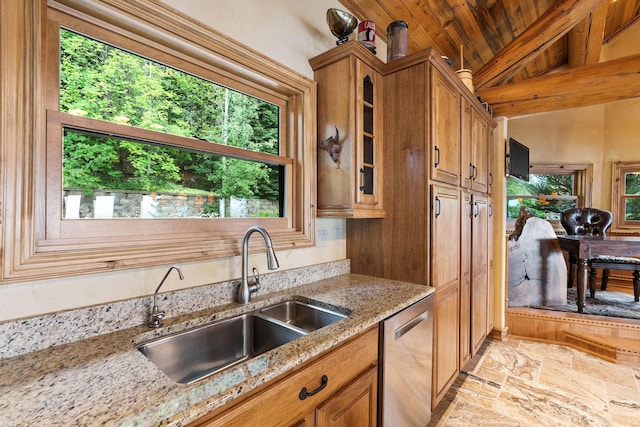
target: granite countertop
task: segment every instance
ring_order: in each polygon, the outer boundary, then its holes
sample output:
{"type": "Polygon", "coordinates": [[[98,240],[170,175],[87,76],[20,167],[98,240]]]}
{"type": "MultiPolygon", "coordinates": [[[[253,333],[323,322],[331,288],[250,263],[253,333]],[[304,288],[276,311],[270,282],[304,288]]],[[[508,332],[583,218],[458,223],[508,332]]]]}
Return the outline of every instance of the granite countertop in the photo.
{"type": "Polygon", "coordinates": [[[181,426],[193,421],[258,386],[275,378],[432,293],[433,289],[425,286],[352,274],[345,274],[258,297],[248,305],[228,304],[166,320],[162,328],[154,330],[139,326],[33,352],[0,361],[0,425],[5,427],[31,425],[181,426]],[[293,297],[307,298],[352,311],[348,317],[259,356],[189,385],[178,384],[167,377],[134,346],[152,338],[269,305],[293,297]]]}

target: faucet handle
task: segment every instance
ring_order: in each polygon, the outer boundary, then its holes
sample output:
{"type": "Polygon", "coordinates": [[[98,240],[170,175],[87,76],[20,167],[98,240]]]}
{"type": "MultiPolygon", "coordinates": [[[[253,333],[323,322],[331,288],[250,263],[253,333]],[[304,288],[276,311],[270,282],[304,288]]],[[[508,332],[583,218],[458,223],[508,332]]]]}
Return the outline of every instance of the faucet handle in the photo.
{"type": "Polygon", "coordinates": [[[256,267],[253,267],[252,271],[253,273],[254,283],[249,286],[250,293],[253,294],[258,292],[260,288],[260,276],[259,272],[256,267]]]}
{"type": "Polygon", "coordinates": [[[162,321],[165,316],[165,312],[164,311],[160,311],[158,307],[156,306],[155,305],[149,315],[149,318],[147,324],[150,328],[157,328],[161,326],[162,326],[162,321]]]}

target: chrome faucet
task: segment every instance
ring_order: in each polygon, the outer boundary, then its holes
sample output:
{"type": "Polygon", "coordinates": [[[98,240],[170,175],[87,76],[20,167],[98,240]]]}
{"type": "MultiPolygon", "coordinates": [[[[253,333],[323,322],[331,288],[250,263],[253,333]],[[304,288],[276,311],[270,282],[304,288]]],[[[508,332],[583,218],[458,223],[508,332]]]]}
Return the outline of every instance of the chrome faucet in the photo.
{"type": "Polygon", "coordinates": [[[180,269],[176,266],[171,266],[165,275],[156,289],[153,298],[153,307],[149,315],[147,325],[151,328],[157,328],[162,326],[162,321],[165,316],[165,312],[159,310],[157,303],[157,299],[158,293],[171,271],[175,269],[179,273],[180,281],[184,279],[183,275],[180,269]]]}
{"type": "Polygon", "coordinates": [[[247,230],[243,240],[242,255],[242,280],[238,292],[238,302],[245,305],[251,301],[251,294],[258,292],[260,286],[259,281],[259,274],[257,274],[257,269],[253,269],[255,280],[250,285],[248,277],[248,245],[250,237],[254,232],[260,233],[264,239],[266,246],[267,261],[269,270],[273,270],[278,268],[279,264],[272,246],[271,238],[265,229],[259,226],[253,226],[247,230]]]}

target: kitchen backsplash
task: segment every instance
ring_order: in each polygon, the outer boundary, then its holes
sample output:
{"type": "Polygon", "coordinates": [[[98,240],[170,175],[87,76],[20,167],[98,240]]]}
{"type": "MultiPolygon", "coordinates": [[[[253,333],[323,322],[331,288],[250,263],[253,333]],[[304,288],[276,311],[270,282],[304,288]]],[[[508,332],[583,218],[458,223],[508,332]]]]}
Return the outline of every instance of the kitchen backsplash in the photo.
{"type": "MultiPolygon", "coordinates": [[[[67,343],[145,324],[152,304],[153,296],[134,299],[72,310],[4,323],[0,323],[0,360],[67,343]]],[[[235,301],[239,279],[193,288],[158,294],[158,304],[168,318],[195,312],[235,301]]],[[[332,262],[261,275],[261,295],[283,290],[351,272],[349,259],[332,262]]]]}

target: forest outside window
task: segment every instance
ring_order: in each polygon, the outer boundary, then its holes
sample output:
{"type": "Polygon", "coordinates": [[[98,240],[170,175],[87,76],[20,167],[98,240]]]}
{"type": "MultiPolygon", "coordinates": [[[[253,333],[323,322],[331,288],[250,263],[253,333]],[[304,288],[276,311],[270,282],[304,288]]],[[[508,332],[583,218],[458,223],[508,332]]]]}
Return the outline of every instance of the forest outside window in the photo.
{"type": "Polygon", "coordinates": [[[640,229],[640,162],[617,162],[613,164],[612,175],[612,208],[614,220],[613,227],[614,231],[624,231],[637,233],[640,229]]]}
{"type": "Polygon", "coordinates": [[[65,114],[53,115],[62,123],[64,218],[128,218],[283,217],[285,167],[290,164],[289,159],[279,156],[279,106],[242,93],[65,29],[60,29],[60,66],[59,111],[67,114],[94,119],[82,121],[84,128],[76,129],[65,114]],[[129,131],[136,128],[147,129],[148,140],[139,140],[129,131]],[[192,139],[211,143],[204,151],[194,150],[192,139]],[[227,147],[237,147],[236,158],[229,156],[227,147]],[[166,133],[184,138],[166,138],[166,133]]]}
{"type": "Polygon", "coordinates": [[[2,119],[2,139],[7,154],[2,162],[8,179],[1,206],[11,206],[2,222],[4,251],[1,282],[22,281],[238,255],[243,234],[249,226],[260,225],[268,229],[277,250],[313,246],[315,231],[312,210],[314,198],[315,83],[179,14],[160,2],[103,0],[11,1],[20,17],[1,16],[0,28],[7,47],[0,51],[0,69],[6,77],[3,92],[6,104],[15,106],[10,119],[2,119]],[[47,24],[24,26],[24,22],[47,24]]]}

